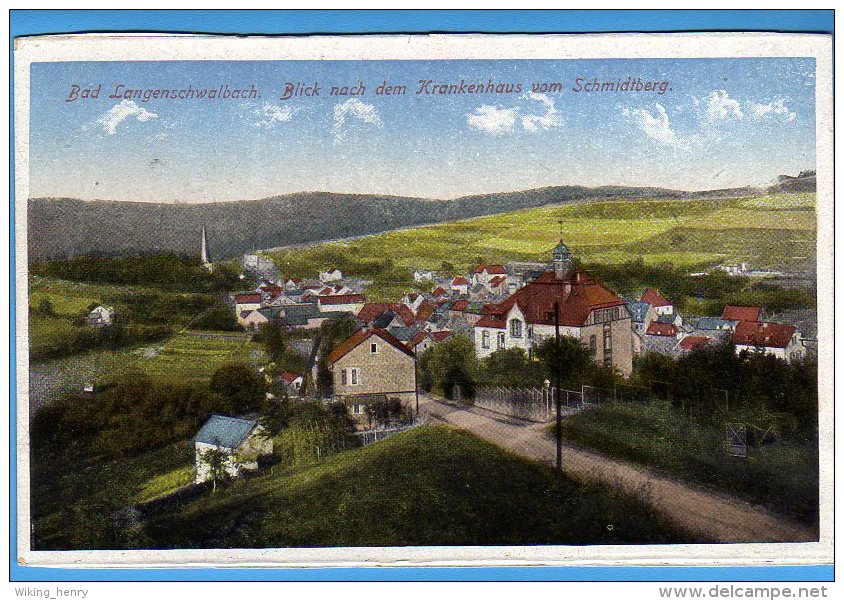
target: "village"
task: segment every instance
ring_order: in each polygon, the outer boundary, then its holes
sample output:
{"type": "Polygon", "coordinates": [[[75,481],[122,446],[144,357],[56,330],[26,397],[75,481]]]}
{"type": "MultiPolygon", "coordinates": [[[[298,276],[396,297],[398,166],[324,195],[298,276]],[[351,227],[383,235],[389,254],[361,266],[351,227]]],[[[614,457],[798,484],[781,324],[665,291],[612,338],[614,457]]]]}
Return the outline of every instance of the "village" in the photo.
{"type": "MultiPolygon", "coordinates": [[[[765,354],[789,362],[798,361],[811,351],[797,326],[766,320],[765,307],[725,305],[720,317],[684,315],[657,289],[647,288],[636,298],[624,298],[578,266],[564,241],[548,251],[548,261],[477,265],[471,273],[455,274],[419,269],[413,271],[414,287],[392,303],[370,302],[365,295],[369,282],[330,266],[311,278],[279,276],[272,261],[263,255],[246,254],[240,264],[244,275],[259,283],[255,288],[231,293],[228,300],[238,322],[246,332],[281,331],[293,335],[305,369],[293,370],[274,365],[264,373],[288,398],[343,405],[362,441],[376,441],[419,422],[420,414],[419,360],[431,348],[459,337],[470,340],[479,361],[506,349],[520,349],[530,358],[539,346],[559,334],[579,342],[592,360],[623,379],[631,376],[635,359],[652,353],[675,358],[728,341],[737,353],[765,354]],[[324,324],[340,320],[353,323],[353,333],[335,345],[325,358],[320,357],[320,331],[324,324]],[[330,385],[320,385],[320,364],[328,367],[330,385]]],[[[212,478],[204,458],[215,444],[226,452],[229,475],[256,468],[255,453],[247,453],[248,462],[237,464],[245,446],[253,445],[258,455],[272,453],[271,445],[254,443],[262,437],[259,417],[213,415],[197,435],[197,483],[212,478]]],[[[523,399],[512,397],[485,407],[533,420],[534,413],[518,405],[523,399]]],[[[540,399],[530,399],[544,405],[546,419],[552,415],[555,396],[547,379],[540,399]]],[[[202,260],[207,269],[214,269],[206,252],[206,235],[203,229],[202,260]]],[[[585,388],[578,398],[585,402],[585,388]]]]}

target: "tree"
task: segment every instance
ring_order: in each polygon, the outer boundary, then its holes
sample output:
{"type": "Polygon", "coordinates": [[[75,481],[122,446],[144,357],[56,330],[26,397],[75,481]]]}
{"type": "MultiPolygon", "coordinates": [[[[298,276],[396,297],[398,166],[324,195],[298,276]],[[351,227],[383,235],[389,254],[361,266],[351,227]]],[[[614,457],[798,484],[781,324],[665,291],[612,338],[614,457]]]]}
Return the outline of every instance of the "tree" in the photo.
{"type": "Polygon", "coordinates": [[[200,454],[200,463],[206,465],[208,472],[208,476],[212,483],[212,492],[216,491],[218,482],[223,483],[229,480],[230,476],[227,470],[228,456],[220,447],[210,447],[200,454]]]}
{"type": "Polygon", "coordinates": [[[501,386],[541,386],[546,376],[543,364],[532,359],[521,348],[499,349],[481,361],[481,374],[479,379],[484,385],[501,386]]]}
{"type": "Polygon", "coordinates": [[[38,304],[37,309],[37,313],[42,316],[48,317],[55,316],[56,312],[53,304],[51,300],[47,297],[43,297],[38,304]]]}
{"type": "Polygon", "coordinates": [[[249,365],[240,363],[232,363],[218,368],[211,377],[209,384],[211,390],[220,394],[229,400],[231,413],[240,414],[257,410],[260,406],[265,397],[266,386],[264,381],[249,365]]]}
{"type": "Polygon", "coordinates": [[[430,389],[441,391],[448,398],[454,398],[456,385],[460,387],[462,398],[473,398],[479,369],[479,365],[472,341],[466,336],[458,335],[436,345],[425,351],[420,359],[420,373],[423,384],[430,385],[430,389]]]}
{"type": "Polygon", "coordinates": [[[547,378],[554,384],[559,373],[562,386],[569,389],[579,387],[598,366],[593,361],[589,351],[578,339],[567,336],[560,336],[559,348],[554,337],[545,340],[536,348],[535,353],[538,358],[545,366],[547,378]]]}
{"type": "Polygon", "coordinates": [[[332,375],[328,368],[328,355],[343,341],[349,338],[358,328],[357,324],[352,318],[342,318],[344,319],[329,320],[323,323],[320,328],[319,339],[319,359],[316,385],[320,394],[324,397],[331,396],[333,389],[333,380],[332,375]]]}

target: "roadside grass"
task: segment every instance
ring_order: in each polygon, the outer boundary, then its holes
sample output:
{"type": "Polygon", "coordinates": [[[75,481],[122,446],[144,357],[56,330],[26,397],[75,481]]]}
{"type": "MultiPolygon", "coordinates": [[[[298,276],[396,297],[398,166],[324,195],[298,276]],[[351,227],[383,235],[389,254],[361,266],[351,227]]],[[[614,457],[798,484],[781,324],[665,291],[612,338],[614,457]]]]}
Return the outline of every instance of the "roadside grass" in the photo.
{"type": "Polygon", "coordinates": [[[185,474],[193,469],[193,445],[188,441],[182,441],[135,456],[87,463],[53,454],[32,452],[31,484],[33,535],[33,549],[84,549],[113,547],[112,537],[112,514],[121,508],[171,492],[182,486],[185,474]]]}
{"type": "Polygon", "coordinates": [[[156,548],[197,548],[532,544],[594,544],[691,542],[686,534],[665,522],[640,498],[606,487],[584,484],[568,478],[557,479],[550,468],[520,459],[466,433],[443,426],[423,426],[376,444],[334,455],[322,462],[286,469],[279,466],[151,517],[144,532],[156,548]]]}
{"type": "MultiPolygon", "coordinates": [[[[818,485],[818,449],[816,445],[804,445],[788,442],[779,442],[751,450],[747,459],[728,456],[723,447],[725,431],[700,425],[666,403],[657,401],[650,403],[614,403],[586,410],[564,420],[564,440],[597,450],[610,456],[643,464],[680,479],[726,492],[753,503],[759,504],[807,524],[817,524],[819,496],[818,485]]],[[[553,428],[548,428],[548,435],[553,437],[553,428]]]]}

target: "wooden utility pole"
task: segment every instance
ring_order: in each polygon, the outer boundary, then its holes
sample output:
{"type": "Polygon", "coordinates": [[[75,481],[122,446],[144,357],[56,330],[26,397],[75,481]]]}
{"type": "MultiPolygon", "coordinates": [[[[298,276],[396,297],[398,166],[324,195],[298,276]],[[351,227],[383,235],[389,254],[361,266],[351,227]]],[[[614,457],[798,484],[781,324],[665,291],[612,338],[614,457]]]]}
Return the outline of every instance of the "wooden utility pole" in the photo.
{"type": "Polygon", "coordinates": [[[558,475],[562,475],[562,422],[561,399],[561,365],[559,365],[561,355],[560,340],[560,319],[559,302],[555,301],[554,306],[555,338],[555,376],[556,398],[556,468],[558,475]]]}

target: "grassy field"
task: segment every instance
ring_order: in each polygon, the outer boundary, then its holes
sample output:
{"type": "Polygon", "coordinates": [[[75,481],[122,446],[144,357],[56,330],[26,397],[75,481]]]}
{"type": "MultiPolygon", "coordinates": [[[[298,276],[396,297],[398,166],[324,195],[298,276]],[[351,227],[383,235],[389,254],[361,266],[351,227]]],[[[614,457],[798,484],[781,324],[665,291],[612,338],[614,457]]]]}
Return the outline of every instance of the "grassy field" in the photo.
{"type": "Polygon", "coordinates": [[[251,342],[248,335],[242,332],[205,332],[201,335],[190,333],[177,334],[162,344],[136,350],[132,361],[124,365],[122,370],[111,377],[118,377],[120,373],[130,370],[144,372],[156,381],[189,384],[207,381],[217,368],[228,363],[239,362],[249,363],[264,360],[263,348],[260,344],[251,342]]]}
{"type": "Polygon", "coordinates": [[[620,263],[640,257],[648,264],[670,263],[690,269],[724,261],[745,261],[755,268],[790,269],[802,266],[813,257],[816,232],[814,194],[779,194],[734,199],[607,201],[584,204],[551,206],[381,234],[360,239],[279,251],[270,254],[283,273],[292,276],[310,276],[330,264],[353,275],[372,276],[379,285],[369,293],[374,297],[386,297],[407,286],[412,268],[440,269],[444,261],[453,264],[456,272],[464,272],[478,263],[506,262],[512,260],[547,260],[548,252],[562,236],[578,259],[586,263],[620,263]]]}
{"type": "Polygon", "coordinates": [[[441,426],[424,426],[380,443],[334,455],[323,462],[300,467],[267,471],[186,503],[150,519],[145,532],[156,547],[254,547],[428,545],[666,543],[684,541],[684,535],[661,520],[639,500],[609,489],[590,486],[568,479],[556,479],[550,468],[521,460],[467,434],[441,426]]]}
{"type": "Polygon", "coordinates": [[[564,439],[598,450],[612,456],[640,463],[686,480],[728,492],[754,503],[758,503],[808,524],[817,524],[818,496],[818,446],[778,443],[751,450],[750,457],[745,459],[728,456],[723,450],[724,430],[704,427],[692,421],[666,403],[613,404],[582,412],[564,420],[564,439]]]}
{"type": "Polygon", "coordinates": [[[38,462],[39,454],[33,453],[32,502],[35,547],[43,549],[64,548],[104,548],[113,547],[111,515],[120,508],[157,497],[189,483],[193,476],[193,447],[187,440],[133,457],[87,465],[81,465],[50,454],[48,461],[38,462]]]}

